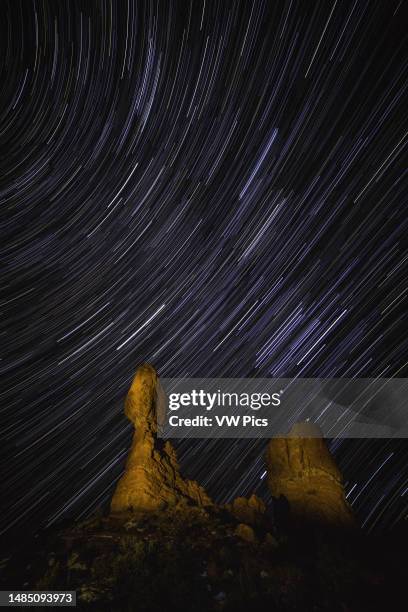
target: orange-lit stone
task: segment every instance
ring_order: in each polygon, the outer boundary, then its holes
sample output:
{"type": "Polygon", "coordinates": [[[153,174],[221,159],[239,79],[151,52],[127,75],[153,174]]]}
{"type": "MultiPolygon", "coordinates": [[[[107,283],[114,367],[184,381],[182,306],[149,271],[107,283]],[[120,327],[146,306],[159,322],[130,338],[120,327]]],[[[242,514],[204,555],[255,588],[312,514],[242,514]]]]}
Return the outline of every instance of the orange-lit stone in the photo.
{"type": "Polygon", "coordinates": [[[204,489],[194,481],[185,480],[180,474],[175,450],[169,441],[165,442],[157,437],[158,421],[161,417],[160,387],[155,369],[147,363],[138,368],[125,402],[125,414],[136,427],[124,474],[118,483],[111,502],[111,513],[118,513],[131,511],[140,512],[151,512],[171,506],[185,505],[207,506],[213,504],[204,489]]]}
{"type": "Polygon", "coordinates": [[[269,489],[275,498],[285,497],[289,504],[290,516],[293,521],[298,523],[312,522],[337,526],[351,526],[356,523],[351,509],[345,497],[342,475],[322,436],[320,429],[311,423],[299,423],[294,426],[286,437],[275,438],[270,441],[267,449],[266,458],[269,489]]]}

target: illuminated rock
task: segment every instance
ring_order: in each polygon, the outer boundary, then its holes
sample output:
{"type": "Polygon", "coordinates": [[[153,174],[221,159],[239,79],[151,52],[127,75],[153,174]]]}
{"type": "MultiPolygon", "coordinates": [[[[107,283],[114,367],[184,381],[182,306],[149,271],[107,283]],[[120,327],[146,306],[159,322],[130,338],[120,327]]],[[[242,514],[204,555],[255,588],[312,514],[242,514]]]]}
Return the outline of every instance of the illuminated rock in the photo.
{"type": "Polygon", "coordinates": [[[125,414],[135,427],[135,431],[124,474],[118,483],[111,502],[111,513],[130,512],[150,512],[176,506],[185,507],[189,505],[206,506],[213,504],[203,488],[193,481],[183,479],[180,473],[175,450],[169,441],[158,439],[158,421],[161,417],[160,387],[155,369],[147,363],[138,368],[125,402],[125,414]]]}
{"type": "Polygon", "coordinates": [[[237,527],[235,532],[237,536],[246,541],[247,542],[253,543],[257,543],[257,539],[254,531],[252,527],[246,524],[240,523],[237,527]]]}
{"type": "Polygon", "coordinates": [[[318,427],[310,423],[300,423],[293,426],[287,437],[274,438],[270,441],[267,449],[266,458],[269,488],[274,498],[285,498],[288,502],[290,520],[297,524],[314,523],[336,526],[351,526],[355,524],[354,516],[345,496],[342,475],[334,460],[318,427]]]}
{"type": "Polygon", "coordinates": [[[252,525],[263,525],[265,522],[265,514],[266,508],[264,502],[253,493],[249,498],[239,497],[233,500],[231,504],[226,505],[226,509],[238,520],[242,523],[246,523],[252,525]]]}

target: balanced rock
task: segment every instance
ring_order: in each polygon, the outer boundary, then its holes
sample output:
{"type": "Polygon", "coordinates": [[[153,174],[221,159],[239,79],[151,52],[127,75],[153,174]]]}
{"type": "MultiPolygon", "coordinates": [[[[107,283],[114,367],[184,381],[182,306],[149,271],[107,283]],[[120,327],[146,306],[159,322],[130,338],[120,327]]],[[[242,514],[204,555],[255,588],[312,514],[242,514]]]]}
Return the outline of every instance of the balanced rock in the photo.
{"type": "Polygon", "coordinates": [[[183,479],[180,473],[175,450],[169,441],[165,442],[158,437],[158,424],[161,418],[160,387],[156,371],[152,366],[145,364],[138,368],[125,402],[125,414],[135,427],[135,431],[124,474],[119,481],[111,501],[111,513],[136,512],[150,512],[170,507],[185,506],[208,506],[213,504],[205,491],[197,482],[183,479]]]}
{"type": "Polygon", "coordinates": [[[329,450],[319,428],[311,423],[299,423],[294,425],[287,436],[272,439],[269,443],[266,456],[269,489],[273,497],[288,501],[290,520],[296,524],[313,523],[324,524],[334,526],[353,526],[355,522],[354,516],[345,496],[342,475],[329,450]]]}

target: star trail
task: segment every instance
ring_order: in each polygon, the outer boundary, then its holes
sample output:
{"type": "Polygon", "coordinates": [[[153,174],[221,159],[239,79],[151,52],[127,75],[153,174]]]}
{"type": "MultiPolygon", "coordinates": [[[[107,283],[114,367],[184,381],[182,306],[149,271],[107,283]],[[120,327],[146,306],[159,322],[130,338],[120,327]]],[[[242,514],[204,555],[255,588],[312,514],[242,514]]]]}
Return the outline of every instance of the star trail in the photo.
{"type": "MultiPolygon", "coordinates": [[[[165,377],[390,377],[407,375],[407,139],[407,13],[403,1],[295,1],[151,0],[31,1],[8,0],[2,3],[0,49],[0,171],[2,288],[1,393],[3,488],[0,532],[5,535],[25,526],[35,530],[69,516],[83,517],[107,502],[124,467],[132,431],[123,414],[123,400],[137,365],[148,360],[165,377]]],[[[330,445],[347,477],[347,495],[367,529],[390,527],[408,512],[408,446],[405,440],[333,440],[330,445]]],[[[184,441],[177,442],[183,471],[199,480],[218,501],[225,502],[237,495],[264,491],[263,445],[255,441],[184,441]]]]}

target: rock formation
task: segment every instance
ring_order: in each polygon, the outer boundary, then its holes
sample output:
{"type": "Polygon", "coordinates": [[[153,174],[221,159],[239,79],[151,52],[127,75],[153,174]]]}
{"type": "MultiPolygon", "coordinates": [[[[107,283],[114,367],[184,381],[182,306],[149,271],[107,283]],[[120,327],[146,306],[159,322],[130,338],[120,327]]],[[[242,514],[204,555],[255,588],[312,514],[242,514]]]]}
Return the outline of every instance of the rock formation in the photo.
{"type": "Polygon", "coordinates": [[[246,524],[240,523],[237,527],[235,531],[235,534],[240,538],[246,541],[247,542],[253,543],[257,543],[257,539],[254,531],[252,527],[246,524]]]}
{"type": "MultiPolygon", "coordinates": [[[[115,514],[130,512],[141,513],[152,512],[169,508],[203,507],[214,506],[205,491],[197,482],[184,479],[181,475],[175,451],[170,442],[159,439],[158,426],[162,418],[161,388],[155,369],[146,364],[138,368],[125,402],[125,414],[135,427],[135,431],[124,474],[118,483],[111,502],[111,512],[115,514]]],[[[289,505],[290,519],[295,523],[313,522],[334,525],[354,525],[354,517],[345,498],[341,474],[328,449],[319,429],[308,423],[294,425],[288,436],[270,440],[267,452],[268,485],[273,496],[282,500],[289,505]]],[[[249,498],[238,498],[225,507],[240,523],[265,527],[268,522],[263,501],[254,495],[249,498]]]]}
{"type": "Polygon", "coordinates": [[[160,391],[156,371],[152,366],[145,364],[138,368],[125,402],[125,414],[135,427],[135,431],[124,474],[118,483],[111,502],[111,513],[130,512],[150,512],[170,507],[184,507],[188,505],[207,506],[213,504],[203,488],[193,481],[183,479],[179,471],[175,450],[169,441],[165,442],[157,437],[158,421],[162,416],[158,414],[160,391]]]}
{"type": "Polygon", "coordinates": [[[234,499],[232,503],[226,505],[226,509],[238,520],[242,523],[244,523],[255,526],[260,525],[264,525],[266,521],[265,517],[266,507],[262,500],[253,493],[249,498],[241,497],[234,499]]]}
{"type": "Polygon", "coordinates": [[[300,423],[293,426],[287,437],[274,438],[269,443],[266,456],[269,488],[274,498],[284,498],[288,501],[290,521],[296,524],[316,523],[334,526],[353,526],[355,522],[353,514],[345,497],[341,473],[334,460],[318,427],[310,423],[300,423]]]}

